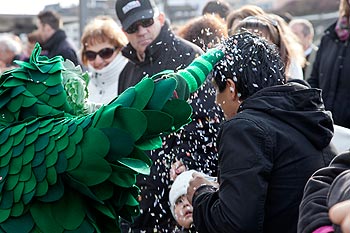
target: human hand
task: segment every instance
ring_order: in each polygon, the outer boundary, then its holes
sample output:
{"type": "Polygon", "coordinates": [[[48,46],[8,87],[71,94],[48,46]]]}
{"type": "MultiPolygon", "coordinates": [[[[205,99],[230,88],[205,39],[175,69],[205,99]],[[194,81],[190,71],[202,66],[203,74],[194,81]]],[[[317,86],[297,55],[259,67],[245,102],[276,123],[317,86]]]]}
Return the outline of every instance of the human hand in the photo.
{"type": "Polygon", "coordinates": [[[172,163],[170,171],[170,180],[174,181],[177,176],[188,169],[186,167],[184,164],[181,160],[179,160],[175,159],[177,160],[173,163],[172,163]]]}
{"type": "Polygon", "coordinates": [[[341,202],[340,202],[333,206],[329,211],[329,216],[332,222],[340,226],[343,233],[350,233],[350,200],[345,201],[341,202]]]}
{"type": "Polygon", "coordinates": [[[191,205],[192,205],[192,199],[194,194],[199,187],[204,185],[208,185],[213,186],[217,188],[219,187],[219,184],[215,181],[211,181],[204,176],[200,173],[196,172],[195,171],[192,175],[193,178],[189,181],[189,186],[187,189],[187,197],[191,205]]]}

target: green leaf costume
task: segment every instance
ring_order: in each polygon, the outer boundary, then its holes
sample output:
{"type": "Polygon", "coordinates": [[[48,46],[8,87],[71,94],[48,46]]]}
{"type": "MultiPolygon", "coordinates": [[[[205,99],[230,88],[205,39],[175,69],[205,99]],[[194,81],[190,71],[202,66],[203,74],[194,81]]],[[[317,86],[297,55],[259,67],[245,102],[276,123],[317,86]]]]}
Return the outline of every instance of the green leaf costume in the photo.
{"type": "Polygon", "coordinates": [[[87,75],[69,61],[63,62],[62,57],[58,56],[51,59],[40,55],[41,49],[37,43],[28,63],[17,61],[19,67],[4,73],[0,78],[0,232],[14,233],[39,232],[57,233],[66,232],[119,232],[119,219],[123,218],[131,222],[139,213],[139,204],[137,200],[139,189],[135,184],[137,174],[149,174],[151,161],[143,151],[160,148],[162,135],[176,131],[191,120],[191,108],[186,101],[190,93],[194,91],[202,84],[214,65],[224,55],[219,49],[213,49],[196,59],[185,69],[177,72],[165,71],[150,78],[145,78],[135,86],[128,89],[111,103],[89,114],[90,105],[86,101],[87,92],[86,85],[88,79],[87,75]]]}

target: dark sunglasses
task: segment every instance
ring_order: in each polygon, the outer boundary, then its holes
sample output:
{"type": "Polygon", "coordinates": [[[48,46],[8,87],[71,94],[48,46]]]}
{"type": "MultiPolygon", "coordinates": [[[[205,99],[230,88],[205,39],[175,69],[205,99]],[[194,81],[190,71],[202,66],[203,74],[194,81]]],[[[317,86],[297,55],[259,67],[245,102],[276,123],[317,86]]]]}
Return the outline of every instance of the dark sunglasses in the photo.
{"type": "Polygon", "coordinates": [[[116,49],[117,48],[104,48],[97,52],[91,51],[85,51],[85,53],[84,53],[87,59],[87,60],[91,61],[95,60],[97,55],[98,55],[103,59],[109,59],[113,54],[116,49]]]}
{"type": "Polygon", "coordinates": [[[128,33],[128,34],[132,34],[138,31],[139,26],[143,26],[141,27],[145,28],[149,27],[154,24],[154,19],[152,18],[148,19],[146,19],[140,20],[134,23],[128,28],[124,31],[128,33]]]}

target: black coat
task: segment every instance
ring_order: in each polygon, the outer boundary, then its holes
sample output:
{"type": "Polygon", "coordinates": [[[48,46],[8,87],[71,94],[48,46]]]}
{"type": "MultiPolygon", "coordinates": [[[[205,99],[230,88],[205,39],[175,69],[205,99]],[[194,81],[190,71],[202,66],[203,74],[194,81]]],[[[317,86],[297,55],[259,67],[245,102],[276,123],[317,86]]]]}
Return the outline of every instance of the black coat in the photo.
{"type": "MultiPolygon", "coordinates": [[[[319,228],[325,226],[331,226],[332,224],[329,218],[328,213],[330,207],[339,202],[350,199],[350,194],[349,190],[350,184],[350,151],[338,155],[327,168],[320,169],[313,175],[306,185],[303,199],[300,206],[300,213],[298,227],[298,233],[310,233],[319,228]]],[[[338,227],[334,225],[336,232],[341,232],[338,227]]]]}
{"type": "MultiPolygon", "coordinates": [[[[196,92],[192,94],[189,100],[193,109],[192,122],[183,129],[175,134],[169,135],[165,140],[163,144],[163,148],[152,152],[149,155],[153,162],[150,176],[138,175],[137,180],[137,184],[141,190],[140,200],[141,215],[137,217],[132,225],[133,232],[167,232],[171,232],[174,227],[175,223],[170,210],[168,201],[169,191],[171,183],[169,177],[170,166],[175,158],[180,159],[186,164],[189,169],[196,169],[214,176],[217,168],[217,152],[215,142],[220,122],[223,118],[223,114],[215,104],[215,90],[209,81],[196,92]]],[[[203,53],[201,49],[195,45],[182,39],[178,38],[172,33],[167,24],[162,27],[160,34],[156,39],[146,50],[146,57],[144,62],[139,62],[136,56],[135,50],[129,45],[121,51],[130,61],[121,73],[119,81],[119,91],[123,91],[130,86],[136,84],[146,75],[151,76],[165,70],[176,70],[185,67],[191,63],[196,56],[203,53]]],[[[127,232],[124,222],[123,227],[123,232],[127,232]]]]}
{"type": "Polygon", "coordinates": [[[350,128],[350,77],[349,79],[350,71],[350,53],[349,40],[343,42],[339,40],[335,31],[335,24],[334,24],[328,28],[322,38],[313,67],[310,78],[307,80],[311,86],[322,89],[322,95],[326,109],[332,112],[334,123],[344,127],[350,128]]]}
{"type": "Polygon", "coordinates": [[[46,51],[45,55],[50,58],[55,57],[53,56],[61,55],[64,59],[68,59],[74,63],[76,65],[80,65],[76,52],[71,44],[68,42],[67,37],[64,31],[59,29],[44,43],[43,42],[42,49],[46,51]]]}
{"type": "Polygon", "coordinates": [[[220,188],[217,192],[198,191],[193,198],[194,215],[194,224],[199,232],[257,233],[261,232],[272,233],[293,233],[297,232],[298,209],[302,196],[304,186],[311,175],[318,169],[328,165],[336,153],[328,146],[332,137],[333,126],[330,114],[324,110],[320,90],[307,88],[301,84],[291,83],[286,85],[266,88],[260,91],[243,101],[236,116],[222,125],[219,135],[219,178],[220,188]]]}

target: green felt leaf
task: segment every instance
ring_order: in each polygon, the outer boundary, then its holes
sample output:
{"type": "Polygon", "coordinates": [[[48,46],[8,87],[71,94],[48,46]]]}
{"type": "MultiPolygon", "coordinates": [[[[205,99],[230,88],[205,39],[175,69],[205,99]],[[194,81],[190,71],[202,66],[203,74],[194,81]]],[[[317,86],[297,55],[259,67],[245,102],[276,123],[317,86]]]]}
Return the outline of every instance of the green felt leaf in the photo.
{"type": "Polygon", "coordinates": [[[146,78],[142,80],[142,81],[135,85],[135,98],[131,106],[139,110],[140,110],[144,109],[147,104],[153,93],[154,86],[154,82],[153,80],[149,78],[146,78]]]}
{"type": "MultiPolygon", "coordinates": [[[[2,157],[4,155],[9,152],[12,147],[14,140],[14,138],[13,137],[9,137],[6,142],[1,145],[0,150],[0,157],[2,157]]],[[[2,163],[2,161],[0,161],[1,165],[2,163]]]]}
{"type": "Polygon", "coordinates": [[[89,186],[95,185],[100,183],[106,180],[110,175],[112,171],[107,161],[102,158],[107,154],[109,148],[108,139],[102,132],[98,130],[94,130],[90,129],[85,133],[85,137],[82,143],[82,161],[77,168],[69,172],[73,177],[79,181],[84,183],[89,186]]]}
{"type": "Polygon", "coordinates": [[[95,204],[97,205],[94,205],[95,210],[96,209],[103,214],[109,217],[110,218],[114,219],[116,218],[115,214],[112,213],[111,208],[110,210],[107,206],[99,204],[95,204]]]}
{"type": "Polygon", "coordinates": [[[47,168],[48,167],[50,167],[56,164],[58,160],[58,155],[57,148],[55,148],[49,153],[46,152],[46,157],[45,159],[47,168]]]}
{"type": "Polygon", "coordinates": [[[150,109],[154,110],[158,110],[162,109],[166,101],[171,97],[172,97],[177,84],[176,80],[173,78],[167,78],[169,79],[164,79],[159,81],[155,83],[154,90],[152,97],[149,101],[147,108],[150,109]]]}
{"type": "Polygon", "coordinates": [[[64,229],[59,224],[54,218],[52,215],[52,210],[50,205],[36,202],[30,207],[30,212],[32,216],[34,221],[39,228],[42,232],[58,233],[62,233],[64,229]]]}
{"type": "Polygon", "coordinates": [[[191,118],[192,112],[192,107],[186,102],[182,100],[176,99],[172,99],[165,104],[162,110],[163,111],[168,114],[172,116],[174,120],[173,124],[176,130],[178,129],[185,124],[188,123],[191,118]]]}
{"type": "Polygon", "coordinates": [[[64,135],[62,136],[58,138],[57,137],[56,143],[56,147],[58,151],[60,151],[64,150],[68,147],[69,141],[69,137],[66,135],[64,135]]]}
{"type": "Polygon", "coordinates": [[[10,164],[9,174],[16,174],[20,173],[21,169],[22,171],[23,157],[21,156],[13,158],[12,157],[10,164]]]}
{"type": "Polygon", "coordinates": [[[106,180],[107,180],[110,175],[111,171],[111,169],[107,161],[102,158],[98,157],[87,156],[83,156],[82,161],[79,166],[75,169],[68,172],[73,176],[73,177],[81,182],[82,182],[89,186],[98,184],[106,180]]]}
{"type": "Polygon", "coordinates": [[[91,187],[91,189],[95,195],[96,195],[99,200],[106,200],[112,198],[113,194],[114,194],[113,190],[114,188],[111,184],[110,182],[105,182],[98,185],[94,186],[91,187]]]}
{"type": "Polygon", "coordinates": [[[22,141],[21,143],[13,147],[13,157],[18,157],[16,156],[22,155],[25,147],[25,141],[22,141]]]}
{"type": "Polygon", "coordinates": [[[147,163],[146,163],[141,160],[129,158],[122,158],[118,160],[119,163],[139,173],[147,175],[150,174],[150,168],[147,163]]]}
{"type": "Polygon", "coordinates": [[[82,223],[84,219],[85,215],[83,203],[82,199],[75,193],[71,192],[65,192],[65,195],[51,208],[51,212],[53,215],[54,219],[65,229],[70,230],[74,230],[78,228],[82,223]]]}
{"type": "Polygon", "coordinates": [[[18,182],[17,185],[13,191],[14,191],[14,202],[19,202],[21,199],[24,189],[24,182],[18,182]]]}
{"type": "Polygon", "coordinates": [[[24,193],[26,194],[32,192],[35,188],[37,184],[34,174],[32,172],[32,174],[29,180],[25,182],[24,193]]]}
{"type": "Polygon", "coordinates": [[[67,134],[68,130],[68,127],[65,123],[62,128],[62,129],[57,136],[57,138],[63,137],[63,136],[67,134]]]}
{"type": "Polygon", "coordinates": [[[7,209],[12,207],[13,203],[13,191],[9,191],[9,190],[7,191],[2,193],[2,198],[0,204],[0,209],[7,209]]]}
{"type": "Polygon", "coordinates": [[[77,180],[73,177],[68,174],[67,175],[68,179],[65,180],[65,187],[67,187],[67,185],[85,196],[90,198],[90,199],[95,201],[102,204],[104,202],[100,200],[91,189],[92,187],[96,187],[95,186],[89,187],[83,183],[77,180]]]}
{"type": "Polygon", "coordinates": [[[13,190],[17,184],[19,180],[19,176],[18,174],[12,175],[11,174],[7,176],[7,181],[5,187],[6,190],[13,190]]]}
{"type": "Polygon", "coordinates": [[[36,141],[39,136],[39,130],[35,131],[33,133],[29,134],[26,135],[26,144],[25,144],[26,146],[31,145],[36,141]]]}
{"type": "Polygon", "coordinates": [[[104,108],[105,110],[100,114],[98,122],[96,122],[96,126],[99,128],[104,128],[111,127],[112,124],[114,120],[115,114],[116,109],[114,108],[104,108]]]}
{"type": "Polygon", "coordinates": [[[129,157],[131,158],[140,160],[146,163],[149,167],[152,166],[153,162],[152,161],[147,154],[143,151],[135,147],[134,150],[129,157]]]}
{"type": "Polygon", "coordinates": [[[109,179],[111,182],[118,186],[126,188],[132,187],[136,182],[136,174],[138,173],[131,173],[129,168],[126,168],[121,166],[115,165],[111,165],[113,171],[109,179]]]}
{"type": "Polygon", "coordinates": [[[36,96],[42,95],[46,90],[47,88],[48,87],[41,83],[28,82],[27,85],[27,89],[30,90],[33,95],[36,96]]]}
{"type": "Polygon", "coordinates": [[[62,93],[63,94],[59,94],[54,96],[50,96],[49,101],[47,102],[51,103],[49,104],[55,108],[57,108],[61,107],[65,104],[67,96],[66,95],[62,93]]]}
{"type": "Polygon", "coordinates": [[[0,209],[0,223],[4,222],[10,215],[11,211],[11,209],[0,209]]]}
{"type": "Polygon", "coordinates": [[[162,139],[160,137],[156,137],[154,138],[143,140],[141,140],[137,142],[136,147],[142,150],[154,150],[162,147],[162,139]]]}
{"type": "MultiPolygon", "coordinates": [[[[30,214],[25,214],[18,218],[12,218],[7,220],[7,221],[0,224],[1,227],[5,232],[10,233],[18,232],[18,229],[21,229],[21,233],[29,233],[32,229],[34,227],[34,223],[32,218],[31,218],[30,214]]],[[[0,214],[1,216],[1,212],[0,214]]]]}
{"type": "Polygon", "coordinates": [[[126,131],[131,135],[134,140],[138,140],[144,133],[146,131],[147,125],[147,119],[144,114],[135,109],[129,108],[118,108],[115,113],[115,117],[116,121],[113,123],[113,127],[124,129],[126,131]]]}
{"type": "MultiPolygon", "coordinates": [[[[11,78],[7,80],[3,85],[3,86],[8,88],[12,87],[16,87],[22,85],[23,85],[23,81],[17,79],[11,78]]],[[[26,76],[22,73],[18,74],[26,78],[26,76]]]]}
{"type": "Polygon", "coordinates": [[[63,91],[64,91],[63,85],[61,84],[60,84],[47,88],[46,93],[50,95],[56,95],[62,92],[63,91]]]}
{"type": "Polygon", "coordinates": [[[3,128],[0,132],[0,144],[2,145],[8,138],[11,132],[11,128],[5,128],[4,130],[3,128]]]}
{"type": "Polygon", "coordinates": [[[17,202],[19,203],[16,203],[12,206],[11,211],[11,216],[16,217],[18,217],[22,215],[24,211],[24,206],[22,202],[17,202]]]}
{"type": "MultiPolygon", "coordinates": [[[[3,155],[1,155],[0,164],[0,168],[9,166],[10,161],[12,157],[12,150],[10,150],[10,151],[3,155]]],[[[0,149],[1,151],[1,146],[0,149]]]]}
{"type": "Polygon", "coordinates": [[[109,138],[110,145],[110,149],[108,153],[108,160],[112,161],[116,161],[118,159],[122,157],[128,156],[132,151],[134,147],[134,140],[130,135],[129,133],[124,130],[120,129],[112,128],[104,128],[100,130],[109,138]]]}
{"type": "Polygon", "coordinates": [[[49,185],[52,185],[57,183],[57,172],[55,168],[56,167],[51,166],[53,167],[48,167],[47,170],[47,175],[46,179],[47,179],[49,185]]]}
{"type": "Polygon", "coordinates": [[[49,135],[47,132],[46,134],[42,134],[38,137],[34,143],[35,147],[35,150],[38,151],[42,151],[46,148],[49,143],[49,135]]]}
{"type": "Polygon", "coordinates": [[[109,105],[115,107],[120,105],[126,107],[130,107],[133,102],[135,98],[136,93],[135,88],[136,87],[130,87],[127,89],[119,95],[117,99],[109,105]]]}
{"type": "Polygon", "coordinates": [[[43,181],[46,177],[46,167],[44,162],[42,162],[44,163],[39,166],[33,167],[33,172],[35,176],[36,180],[38,183],[43,181]]]}
{"type": "Polygon", "coordinates": [[[24,182],[28,181],[31,178],[32,174],[32,169],[31,164],[26,164],[28,165],[24,165],[22,169],[19,177],[19,181],[24,182]]]}
{"type": "Polygon", "coordinates": [[[11,96],[10,94],[11,99],[12,99],[20,94],[21,94],[26,91],[26,88],[23,86],[18,86],[16,87],[11,90],[11,96]]]}
{"type": "Polygon", "coordinates": [[[22,142],[23,142],[24,138],[26,135],[26,129],[22,123],[22,126],[20,130],[20,131],[15,133],[15,137],[14,140],[13,145],[16,146],[22,142]]]}
{"type": "Polygon", "coordinates": [[[69,137],[68,145],[65,149],[66,158],[68,159],[75,155],[76,150],[76,146],[74,142],[73,141],[72,139],[71,141],[69,137]]]}
{"type": "Polygon", "coordinates": [[[51,121],[47,121],[47,124],[45,126],[41,125],[39,129],[40,134],[45,134],[51,131],[54,127],[54,123],[51,121]]]}
{"type": "Polygon", "coordinates": [[[76,147],[75,153],[74,156],[70,157],[68,160],[67,171],[70,171],[77,168],[81,162],[82,158],[81,148],[80,147],[76,147]]]}
{"type": "Polygon", "coordinates": [[[36,151],[36,153],[32,162],[32,166],[35,167],[40,165],[44,162],[46,157],[45,152],[45,150],[40,150],[42,151],[36,151]]]}
{"type": "Polygon", "coordinates": [[[56,144],[55,146],[55,139],[53,137],[49,137],[49,141],[47,147],[45,149],[45,154],[47,155],[51,153],[55,148],[56,144]]]}
{"type": "Polygon", "coordinates": [[[158,111],[150,110],[144,110],[143,112],[147,118],[147,130],[146,135],[158,135],[161,133],[170,129],[173,123],[173,119],[169,114],[158,111]]]}
{"type": "Polygon", "coordinates": [[[65,189],[61,180],[59,178],[56,183],[54,185],[50,185],[50,186],[47,192],[44,196],[38,197],[37,196],[38,200],[45,202],[53,202],[59,200],[64,194],[65,193],[65,189]]]}
{"type": "Polygon", "coordinates": [[[42,180],[44,181],[39,182],[36,189],[36,193],[35,195],[40,197],[41,196],[45,195],[47,193],[48,189],[48,184],[46,180],[42,180]]]}
{"type": "Polygon", "coordinates": [[[7,104],[7,107],[10,112],[16,112],[22,107],[23,99],[24,98],[16,98],[12,99],[10,103],[7,104]]]}
{"type": "Polygon", "coordinates": [[[34,158],[35,154],[34,149],[34,145],[32,144],[25,147],[23,154],[22,153],[23,159],[23,165],[27,165],[28,163],[32,162],[32,161],[34,158]]]}

